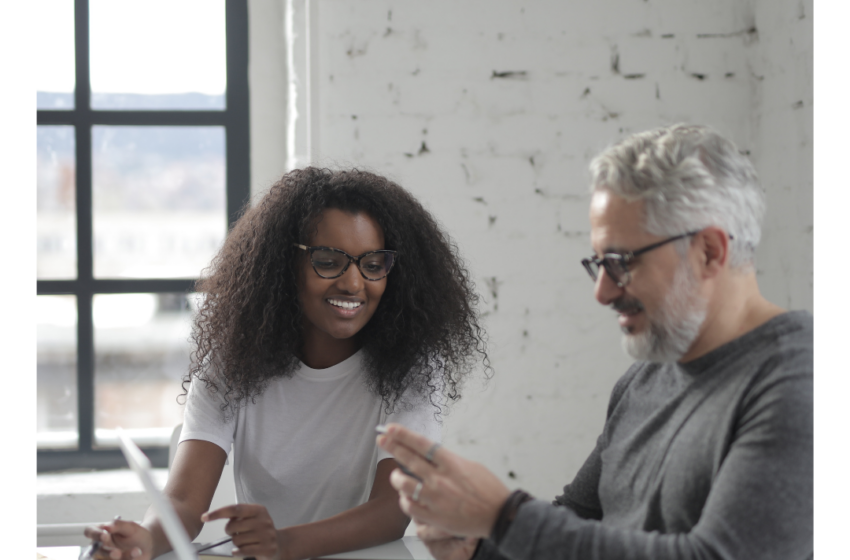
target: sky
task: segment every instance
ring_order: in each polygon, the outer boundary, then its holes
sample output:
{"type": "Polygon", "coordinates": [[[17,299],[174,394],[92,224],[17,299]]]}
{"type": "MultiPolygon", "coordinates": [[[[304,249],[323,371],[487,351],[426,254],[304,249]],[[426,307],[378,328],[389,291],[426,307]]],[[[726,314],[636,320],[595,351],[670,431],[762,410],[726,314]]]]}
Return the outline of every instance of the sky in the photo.
{"type": "MultiPolygon", "coordinates": [[[[124,93],[155,94],[192,92],[213,95],[224,94],[226,84],[225,43],[225,9],[223,0],[148,0],[140,1],[90,0],[90,55],[92,92],[97,93],[124,93]]],[[[74,88],[74,55],[73,2],[69,0],[39,0],[39,22],[35,44],[36,90],[49,92],[72,92],[74,88]]]]}

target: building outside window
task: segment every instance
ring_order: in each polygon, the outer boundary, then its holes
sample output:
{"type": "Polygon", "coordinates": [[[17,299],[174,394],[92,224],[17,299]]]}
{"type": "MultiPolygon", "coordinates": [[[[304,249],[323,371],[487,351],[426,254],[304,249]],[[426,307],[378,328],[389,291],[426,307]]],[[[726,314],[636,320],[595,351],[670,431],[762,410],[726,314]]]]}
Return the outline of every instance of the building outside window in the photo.
{"type": "Polygon", "coordinates": [[[148,453],[155,465],[164,467],[171,430],[183,417],[177,398],[189,363],[191,322],[200,296],[193,293],[194,281],[210,262],[249,195],[248,67],[247,6],[244,0],[40,0],[37,157],[37,430],[39,471],[84,467],[105,468],[124,466],[114,431],[120,425],[148,453]]]}

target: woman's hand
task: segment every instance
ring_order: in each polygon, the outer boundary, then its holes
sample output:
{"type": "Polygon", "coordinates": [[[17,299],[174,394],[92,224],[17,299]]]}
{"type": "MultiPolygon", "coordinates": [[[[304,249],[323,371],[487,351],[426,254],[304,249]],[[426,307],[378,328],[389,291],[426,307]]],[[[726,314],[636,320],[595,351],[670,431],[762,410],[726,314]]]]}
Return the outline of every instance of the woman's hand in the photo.
{"type": "Polygon", "coordinates": [[[233,544],[236,548],[234,554],[239,556],[254,557],[258,560],[287,560],[281,552],[278,537],[278,533],[274,526],[273,520],[265,507],[258,504],[235,504],[205,513],[200,517],[203,522],[227,518],[229,520],[225,527],[225,532],[232,537],[233,544]]]}
{"type": "Polygon", "coordinates": [[[93,557],[97,560],[151,560],[152,537],[150,532],[144,527],[134,522],[117,519],[112,522],[95,528],[91,527],[85,529],[84,534],[95,542],[101,542],[101,545],[93,557]]]}
{"type": "Polygon", "coordinates": [[[435,444],[426,438],[397,424],[389,424],[385,434],[378,437],[378,444],[394,456],[396,460],[420,478],[420,482],[397,469],[391,474],[390,483],[399,491],[401,509],[413,519],[456,536],[485,537],[490,534],[502,506],[510,495],[510,490],[492,473],[480,464],[465,459],[435,444]]]}
{"type": "Polygon", "coordinates": [[[469,560],[474,554],[480,539],[471,537],[459,537],[416,520],[415,520],[417,531],[417,535],[422,541],[436,560],[469,560]]]}

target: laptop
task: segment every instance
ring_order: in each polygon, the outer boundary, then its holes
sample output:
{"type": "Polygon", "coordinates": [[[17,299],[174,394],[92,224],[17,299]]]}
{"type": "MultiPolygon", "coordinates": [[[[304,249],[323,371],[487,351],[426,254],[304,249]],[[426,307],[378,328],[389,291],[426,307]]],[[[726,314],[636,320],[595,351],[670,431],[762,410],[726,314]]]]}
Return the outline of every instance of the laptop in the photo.
{"type": "MultiPolygon", "coordinates": [[[[182,524],[170,502],[154,483],[150,471],[151,465],[149,460],[135,443],[125,434],[121,428],[116,429],[122,451],[129,465],[138,477],[151,501],[153,507],[159,518],[164,531],[173,549],[173,557],[177,560],[198,560],[198,552],[190,540],[182,524]]],[[[217,547],[204,551],[204,555],[225,556],[231,556],[232,544],[221,544],[227,550],[221,550],[217,547]]]]}

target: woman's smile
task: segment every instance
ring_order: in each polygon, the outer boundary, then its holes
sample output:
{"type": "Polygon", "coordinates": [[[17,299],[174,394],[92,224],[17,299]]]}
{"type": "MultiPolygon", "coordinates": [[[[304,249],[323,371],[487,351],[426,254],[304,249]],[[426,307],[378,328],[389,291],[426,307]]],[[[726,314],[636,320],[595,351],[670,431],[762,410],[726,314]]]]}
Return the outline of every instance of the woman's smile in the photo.
{"type": "Polygon", "coordinates": [[[358,308],[362,306],[363,301],[348,301],[343,299],[337,298],[328,298],[326,301],[332,306],[346,310],[353,310],[358,308]]]}

